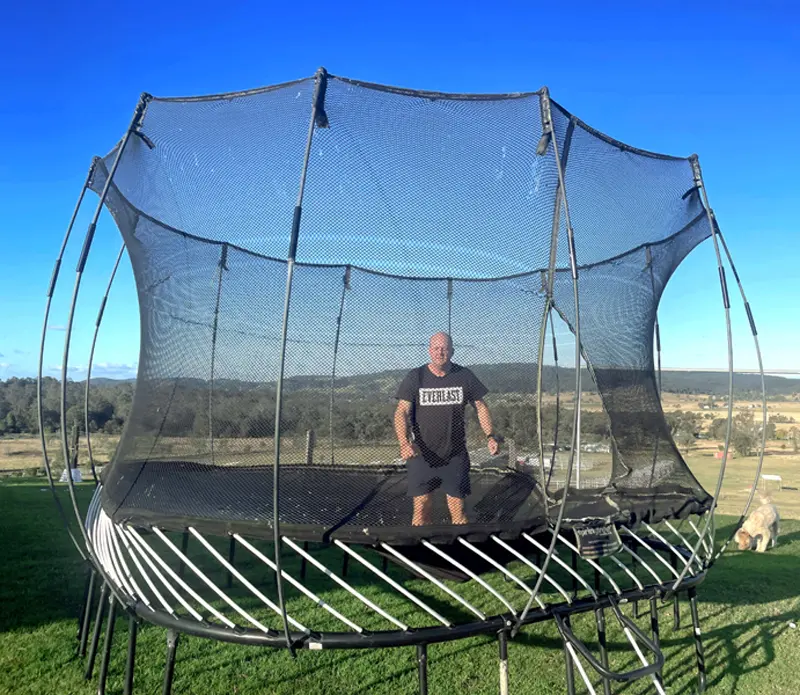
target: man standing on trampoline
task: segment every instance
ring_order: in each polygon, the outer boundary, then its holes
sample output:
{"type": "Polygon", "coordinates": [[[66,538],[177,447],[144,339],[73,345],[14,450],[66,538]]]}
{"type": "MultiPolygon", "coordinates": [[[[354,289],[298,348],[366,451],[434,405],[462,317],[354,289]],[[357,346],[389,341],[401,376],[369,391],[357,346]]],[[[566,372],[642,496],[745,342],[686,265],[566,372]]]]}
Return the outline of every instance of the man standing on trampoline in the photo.
{"type": "Polygon", "coordinates": [[[488,451],[493,455],[498,452],[499,442],[493,431],[490,413],[483,399],[488,390],[469,369],[451,362],[454,351],[451,336],[441,331],[430,338],[429,347],[430,363],[410,371],[399,386],[396,396],[399,402],[394,417],[395,430],[400,446],[401,457],[407,462],[408,476],[408,495],[413,498],[413,526],[432,523],[433,492],[441,487],[446,494],[452,524],[468,524],[463,500],[471,493],[469,474],[470,462],[466,444],[465,406],[468,402],[475,407],[480,425],[487,438],[488,451]]]}

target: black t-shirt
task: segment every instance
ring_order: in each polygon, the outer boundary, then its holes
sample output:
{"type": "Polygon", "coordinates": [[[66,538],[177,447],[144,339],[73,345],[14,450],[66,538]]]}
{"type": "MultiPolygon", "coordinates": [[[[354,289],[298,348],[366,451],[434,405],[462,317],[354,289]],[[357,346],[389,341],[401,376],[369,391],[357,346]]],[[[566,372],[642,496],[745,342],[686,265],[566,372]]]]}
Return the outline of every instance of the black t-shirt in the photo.
{"type": "Polygon", "coordinates": [[[411,402],[411,420],[414,439],[426,459],[436,458],[445,459],[466,451],[465,406],[483,398],[488,390],[468,368],[452,363],[451,368],[446,375],[439,377],[433,374],[427,365],[410,371],[399,386],[396,398],[411,402]]]}

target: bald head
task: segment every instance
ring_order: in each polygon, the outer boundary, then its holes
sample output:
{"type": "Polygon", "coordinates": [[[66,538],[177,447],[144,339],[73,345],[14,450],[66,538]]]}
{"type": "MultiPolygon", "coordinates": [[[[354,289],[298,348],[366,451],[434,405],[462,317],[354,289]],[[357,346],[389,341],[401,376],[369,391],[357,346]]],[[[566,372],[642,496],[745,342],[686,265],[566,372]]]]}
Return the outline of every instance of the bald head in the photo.
{"type": "Polygon", "coordinates": [[[429,346],[430,347],[436,344],[436,345],[443,344],[452,350],[453,346],[452,338],[448,333],[444,332],[439,332],[430,337],[429,346]]]}
{"type": "Polygon", "coordinates": [[[431,361],[431,366],[438,371],[447,371],[449,367],[451,358],[454,352],[454,350],[451,336],[447,333],[443,332],[438,332],[431,337],[429,343],[429,353],[431,361]]]}

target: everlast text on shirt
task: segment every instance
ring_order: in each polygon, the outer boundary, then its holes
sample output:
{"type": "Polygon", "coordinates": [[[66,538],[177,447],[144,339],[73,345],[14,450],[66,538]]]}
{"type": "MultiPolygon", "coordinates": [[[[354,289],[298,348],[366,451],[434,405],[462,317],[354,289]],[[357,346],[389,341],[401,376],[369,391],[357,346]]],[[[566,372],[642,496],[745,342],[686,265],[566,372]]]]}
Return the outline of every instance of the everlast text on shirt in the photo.
{"type": "Polygon", "coordinates": [[[445,406],[452,405],[459,405],[463,403],[463,387],[459,387],[441,388],[420,388],[418,393],[419,399],[420,406],[430,406],[441,405],[445,406]]]}

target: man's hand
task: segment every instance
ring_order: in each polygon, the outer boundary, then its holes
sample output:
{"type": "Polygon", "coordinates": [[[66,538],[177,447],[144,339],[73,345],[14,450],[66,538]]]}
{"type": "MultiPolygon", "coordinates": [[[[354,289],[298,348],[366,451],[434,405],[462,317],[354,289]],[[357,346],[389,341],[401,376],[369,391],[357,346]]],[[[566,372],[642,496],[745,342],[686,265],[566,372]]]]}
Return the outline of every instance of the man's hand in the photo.
{"type": "Polygon", "coordinates": [[[407,461],[417,455],[417,453],[413,444],[407,441],[403,441],[405,442],[400,443],[400,450],[401,458],[407,461]]]}
{"type": "Polygon", "coordinates": [[[492,437],[487,440],[487,445],[490,455],[494,455],[498,453],[499,447],[499,442],[494,438],[492,437]]]}

